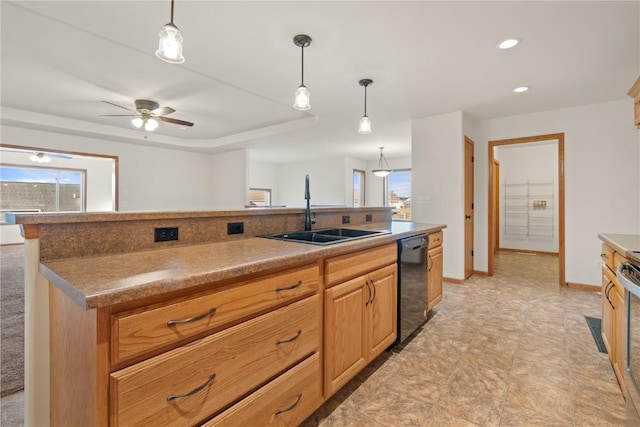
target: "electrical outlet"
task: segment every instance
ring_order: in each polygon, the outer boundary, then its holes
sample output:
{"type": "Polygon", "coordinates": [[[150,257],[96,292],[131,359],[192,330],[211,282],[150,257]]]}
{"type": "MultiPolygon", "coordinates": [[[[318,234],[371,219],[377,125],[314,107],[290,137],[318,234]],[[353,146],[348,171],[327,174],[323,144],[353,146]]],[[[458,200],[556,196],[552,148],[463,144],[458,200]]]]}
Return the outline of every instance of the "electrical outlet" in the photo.
{"type": "Polygon", "coordinates": [[[232,223],[227,223],[227,233],[228,235],[239,234],[243,234],[244,232],[244,223],[242,222],[234,222],[232,223]]]}
{"type": "Polygon", "coordinates": [[[154,242],[173,241],[178,240],[178,227],[159,227],[154,229],[154,242]]]}
{"type": "Polygon", "coordinates": [[[372,220],[372,214],[366,214],[365,218],[366,222],[371,222],[372,220]]]}
{"type": "Polygon", "coordinates": [[[348,215],[343,215],[342,218],[342,224],[346,224],[350,223],[350,216],[348,215]]]}

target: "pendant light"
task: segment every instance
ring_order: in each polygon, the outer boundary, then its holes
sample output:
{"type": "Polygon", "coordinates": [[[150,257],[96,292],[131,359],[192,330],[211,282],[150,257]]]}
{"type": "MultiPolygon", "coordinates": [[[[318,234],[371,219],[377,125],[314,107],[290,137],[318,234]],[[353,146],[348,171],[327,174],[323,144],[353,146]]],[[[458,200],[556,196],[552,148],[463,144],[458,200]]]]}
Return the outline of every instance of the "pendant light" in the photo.
{"type": "Polygon", "coordinates": [[[371,133],[371,122],[367,114],[367,87],[374,82],[370,79],[360,79],[359,84],[365,88],[364,105],[364,116],[360,119],[358,132],[362,134],[367,134],[371,133]]]}
{"type": "Polygon", "coordinates": [[[379,147],[380,151],[380,156],[377,169],[372,170],[373,174],[379,177],[385,177],[394,171],[389,167],[389,165],[386,159],[384,158],[383,153],[383,148],[385,147],[379,147]]]}
{"type": "Polygon", "coordinates": [[[301,62],[301,84],[298,88],[295,93],[295,99],[294,108],[301,110],[307,110],[311,108],[310,101],[310,94],[308,90],[304,84],[304,48],[309,46],[312,40],[310,36],[301,34],[295,36],[293,40],[295,45],[301,48],[302,61],[301,62]]]}
{"type": "Polygon", "coordinates": [[[183,39],[177,26],[173,23],[174,7],[174,0],[171,0],[171,19],[169,23],[165,25],[159,34],[159,47],[156,52],[156,56],[163,61],[174,64],[184,63],[185,59],[182,54],[182,45],[183,39]]]}

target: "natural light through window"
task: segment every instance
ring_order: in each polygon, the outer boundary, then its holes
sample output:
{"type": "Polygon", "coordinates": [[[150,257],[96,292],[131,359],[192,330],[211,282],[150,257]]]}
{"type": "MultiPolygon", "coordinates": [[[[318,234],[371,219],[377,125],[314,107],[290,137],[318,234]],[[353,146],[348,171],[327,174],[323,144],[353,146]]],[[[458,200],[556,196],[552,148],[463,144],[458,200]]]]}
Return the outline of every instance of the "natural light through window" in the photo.
{"type": "Polygon", "coordinates": [[[353,169],[353,207],[360,207],[365,206],[365,182],[366,172],[363,170],[353,169]]]}
{"type": "Polygon", "coordinates": [[[392,220],[411,220],[411,169],[400,169],[395,171],[385,178],[386,182],[385,189],[385,198],[387,206],[394,207],[392,220]]]}

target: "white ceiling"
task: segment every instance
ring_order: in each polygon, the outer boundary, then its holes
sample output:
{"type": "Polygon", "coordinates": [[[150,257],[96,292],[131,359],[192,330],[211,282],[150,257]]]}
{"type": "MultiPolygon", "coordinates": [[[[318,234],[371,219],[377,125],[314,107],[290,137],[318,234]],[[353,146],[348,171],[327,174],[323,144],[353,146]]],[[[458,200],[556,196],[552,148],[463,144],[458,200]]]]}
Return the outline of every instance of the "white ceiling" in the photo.
{"type": "Polygon", "coordinates": [[[130,142],[210,152],[247,147],[261,160],[279,162],[343,155],[376,161],[379,146],[385,146],[385,156],[390,158],[410,155],[410,119],[462,110],[478,120],[622,99],[640,72],[639,2],[570,2],[292,1],[175,1],[175,22],[184,36],[184,65],[170,65],[155,58],[159,30],[169,21],[170,1],[1,1],[1,89],[2,123],[130,142]],[[127,112],[99,101],[103,100],[133,108],[135,99],[150,99],[176,110],[170,117],[195,122],[192,129],[164,123],[153,133],[133,129],[129,118],[99,116],[127,112]],[[300,83],[300,49],[292,43],[293,35],[309,34],[314,40],[305,51],[305,83],[311,93],[312,109],[302,113],[292,108],[294,91],[300,83]],[[357,134],[357,123],[363,112],[364,89],[357,84],[362,77],[374,79],[368,90],[368,112],[374,129],[371,135],[357,134]],[[499,51],[495,44],[507,37],[519,37],[523,42],[513,50],[499,51]],[[520,84],[533,86],[528,93],[516,94],[511,90],[520,84]]]}

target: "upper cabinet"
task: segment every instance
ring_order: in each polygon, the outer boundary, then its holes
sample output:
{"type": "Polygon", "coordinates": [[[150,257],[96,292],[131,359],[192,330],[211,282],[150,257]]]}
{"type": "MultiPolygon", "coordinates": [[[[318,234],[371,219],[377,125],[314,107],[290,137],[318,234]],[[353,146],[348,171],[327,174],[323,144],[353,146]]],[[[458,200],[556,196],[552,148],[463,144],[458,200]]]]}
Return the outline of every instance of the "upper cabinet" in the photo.
{"type": "Polygon", "coordinates": [[[640,128],[640,76],[635,82],[627,94],[633,98],[634,98],[634,122],[637,128],[640,128]]]}

